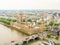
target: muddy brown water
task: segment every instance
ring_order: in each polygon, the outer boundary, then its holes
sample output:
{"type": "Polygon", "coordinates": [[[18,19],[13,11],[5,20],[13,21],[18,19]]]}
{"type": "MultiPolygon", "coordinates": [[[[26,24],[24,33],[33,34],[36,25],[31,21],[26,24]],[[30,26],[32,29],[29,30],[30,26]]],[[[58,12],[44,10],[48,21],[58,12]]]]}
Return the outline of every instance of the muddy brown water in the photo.
{"type": "Polygon", "coordinates": [[[13,30],[1,24],[0,25],[0,45],[10,45],[12,41],[13,42],[16,42],[21,41],[26,37],[28,36],[16,30],[13,30]]]}

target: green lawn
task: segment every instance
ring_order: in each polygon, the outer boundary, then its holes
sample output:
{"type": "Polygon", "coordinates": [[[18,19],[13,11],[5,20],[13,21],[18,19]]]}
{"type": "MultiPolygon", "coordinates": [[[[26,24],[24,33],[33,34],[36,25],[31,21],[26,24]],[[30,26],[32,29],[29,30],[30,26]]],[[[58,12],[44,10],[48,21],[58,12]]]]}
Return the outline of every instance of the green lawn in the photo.
{"type": "MultiPolygon", "coordinates": [[[[11,20],[13,20],[11,19],[7,18],[9,19],[5,18],[0,18],[0,22],[2,22],[9,25],[11,20]]],[[[14,23],[15,21],[17,20],[13,19],[14,23]]]]}

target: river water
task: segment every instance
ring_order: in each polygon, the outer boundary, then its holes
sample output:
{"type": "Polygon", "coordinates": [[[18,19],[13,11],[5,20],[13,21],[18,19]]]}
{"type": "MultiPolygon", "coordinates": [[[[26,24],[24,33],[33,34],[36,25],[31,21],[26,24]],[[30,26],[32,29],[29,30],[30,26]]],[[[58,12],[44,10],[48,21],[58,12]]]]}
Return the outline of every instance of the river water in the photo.
{"type": "MultiPolygon", "coordinates": [[[[0,45],[15,45],[15,43],[22,43],[22,41],[28,36],[19,31],[15,30],[13,30],[1,24],[0,25],[0,45]],[[13,42],[13,43],[12,44],[12,42],[13,42]]],[[[40,41],[36,41],[38,42],[34,42],[30,44],[27,45],[39,45],[40,41]]]]}
{"type": "Polygon", "coordinates": [[[0,45],[12,45],[11,42],[11,41],[16,42],[21,41],[26,37],[28,37],[24,34],[23,34],[20,32],[16,30],[13,30],[1,24],[0,25],[0,45]]]}

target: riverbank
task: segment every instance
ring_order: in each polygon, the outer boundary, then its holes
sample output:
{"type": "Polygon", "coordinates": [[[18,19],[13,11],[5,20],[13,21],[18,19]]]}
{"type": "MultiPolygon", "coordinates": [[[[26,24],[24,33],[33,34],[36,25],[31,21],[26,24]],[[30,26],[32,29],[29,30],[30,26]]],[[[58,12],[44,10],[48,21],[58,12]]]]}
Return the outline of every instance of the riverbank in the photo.
{"type": "Polygon", "coordinates": [[[16,30],[12,30],[9,28],[1,24],[0,25],[0,45],[11,45],[12,44],[11,41],[14,41],[16,44],[16,42],[20,42],[26,37],[28,36],[26,35],[25,35],[16,30]]]}
{"type": "Polygon", "coordinates": [[[11,27],[11,26],[2,22],[0,22],[0,24],[4,25],[5,26],[6,26],[12,30],[18,30],[16,31],[20,32],[25,35],[30,36],[28,35],[30,34],[26,33],[20,29],[14,28],[16,27],[11,27]]]}

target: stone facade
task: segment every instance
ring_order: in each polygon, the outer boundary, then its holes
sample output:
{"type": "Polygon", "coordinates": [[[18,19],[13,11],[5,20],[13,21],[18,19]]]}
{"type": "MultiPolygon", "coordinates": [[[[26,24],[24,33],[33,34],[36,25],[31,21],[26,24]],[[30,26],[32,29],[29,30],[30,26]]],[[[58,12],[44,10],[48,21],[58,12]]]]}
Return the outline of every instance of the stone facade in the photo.
{"type": "Polygon", "coordinates": [[[29,23],[25,17],[25,22],[23,22],[23,16],[22,18],[23,14],[22,13],[18,15],[18,17],[17,22],[11,22],[11,26],[15,27],[15,28],[19,29],[24,32],[30,34],[30,35],[35,33],[38,32],[43,32],[44,28],[44,20],[43,20],[40,22],[42,23],[37,26],[35,23],[34,27],[32,22],[29,23]]]}

